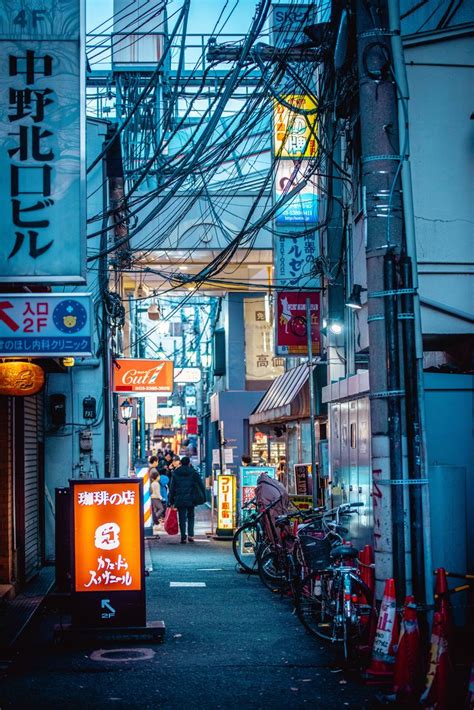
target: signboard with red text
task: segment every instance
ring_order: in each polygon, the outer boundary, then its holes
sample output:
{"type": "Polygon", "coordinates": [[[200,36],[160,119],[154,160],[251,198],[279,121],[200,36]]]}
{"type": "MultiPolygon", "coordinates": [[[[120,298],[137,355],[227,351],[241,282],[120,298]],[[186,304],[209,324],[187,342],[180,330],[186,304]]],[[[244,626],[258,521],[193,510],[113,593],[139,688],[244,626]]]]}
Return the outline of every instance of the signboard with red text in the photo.
{"type": "Polygon", "coordinates": [[[113,380],[113,391],[116,393],[138,394],[154,393],[172,393],[174,384],[173,379],[173,361],[163,360],[141,359],[136,358],[130,359],[122,358],[114,361],[113,380]]]}
{"type": "Polygon", "coordinates": [[[71,480],[73,529],[73,624],[83,626],[141,626],[146,623],[145,600],[143,532],[143,502],[142,481],[138,479],[100,479],[96,480],[71,480]]]}
{"type": "Polygon", "coordinates": [[[217,527],[218,533],[231,535],[235,527],[236,519],[236,476],[226,473],[217,475],[217,493],[218,515],[217,527]]]}

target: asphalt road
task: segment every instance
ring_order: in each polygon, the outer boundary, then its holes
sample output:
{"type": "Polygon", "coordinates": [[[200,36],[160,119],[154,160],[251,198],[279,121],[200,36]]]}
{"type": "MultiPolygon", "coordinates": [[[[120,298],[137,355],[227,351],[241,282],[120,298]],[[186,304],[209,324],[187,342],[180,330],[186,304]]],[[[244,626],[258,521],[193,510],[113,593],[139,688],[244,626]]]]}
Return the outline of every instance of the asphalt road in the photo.
{"type": "Polygon", "coordinates": [[[258,578],[236,573],[230,543],[199,541],[193,546],[177,544],[178,538],[163,538],[150,544],[154,568],[147,580],[148,620],[163,619],[166,625],[166,638],[163,644],[121,642],[111,660],[104,660],[103,650],[94,639],[81,648],[52,644],[53,628],[60,617],[50,603],[45,604],[21,639],[19,648],[0,680],[0,708],[203,708],[207,709],[260,708],[371,708],[373,691],[345,674],[335,663],[333,651],[310,637],[292,614],[291,603],[264,588],[258,578]],[[182,582],[204,583],[206,586],[170,586],[182,582]]]}

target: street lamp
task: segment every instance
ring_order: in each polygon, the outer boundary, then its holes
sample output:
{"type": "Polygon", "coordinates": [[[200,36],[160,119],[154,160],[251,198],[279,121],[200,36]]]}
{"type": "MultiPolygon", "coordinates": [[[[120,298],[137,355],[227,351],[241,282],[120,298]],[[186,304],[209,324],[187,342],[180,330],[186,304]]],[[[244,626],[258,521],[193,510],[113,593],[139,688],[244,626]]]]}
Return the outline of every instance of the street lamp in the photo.
{"type": "Polygon", "coordinates": [[[358,284],[353,284],[352,291],[347,301],[345,302],[345,306],[354,310],[359,310],[362,308],[361,297],[361,292],[367,290],[362,288],[362,286],[358,284]]]}
{"type": "Polygon", "coordinates": [[[122,419],[126,425],[131,418],[133,413],[133,408],[131,402],[127,399],[125,399],[120,406],[121,413],[122,419]]]}

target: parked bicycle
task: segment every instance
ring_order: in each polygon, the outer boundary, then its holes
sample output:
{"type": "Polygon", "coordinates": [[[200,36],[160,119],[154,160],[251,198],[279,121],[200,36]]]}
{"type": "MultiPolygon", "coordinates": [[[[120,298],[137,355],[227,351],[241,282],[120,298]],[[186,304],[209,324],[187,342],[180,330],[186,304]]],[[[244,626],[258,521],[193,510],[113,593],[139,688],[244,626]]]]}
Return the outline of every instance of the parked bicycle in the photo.
{"type": "Polygon", "coordinates": [[[372,592],[360,577],[358,567],[358,549],[342,538],[349,531],[340,524],[341,519],[352,515],[362,502],[342,505],[324,514],[322,520],[323,535],[322,539],[313,538],[302,543],[304,553],[312,569],[299,583],[295,598],[296,614],[307,630],[315,636],[334,643],[342,644],[343,653],[346,660],[364,643],[369,631],[372,608],[372,592]]]}
{"type": "Polygon", "coordinates": [[[279,498],[259,512],[255,498],[254,498],[243,505],[242,509],[245,519],[243,523],[235,532],[233,538],[233,549],[234,555],[241,569],[249,573],[257,571],[257,562],[260,549],[268,542],[268,531],[275,530],[270,515],[271,509],[279,502],[279,498]]]}

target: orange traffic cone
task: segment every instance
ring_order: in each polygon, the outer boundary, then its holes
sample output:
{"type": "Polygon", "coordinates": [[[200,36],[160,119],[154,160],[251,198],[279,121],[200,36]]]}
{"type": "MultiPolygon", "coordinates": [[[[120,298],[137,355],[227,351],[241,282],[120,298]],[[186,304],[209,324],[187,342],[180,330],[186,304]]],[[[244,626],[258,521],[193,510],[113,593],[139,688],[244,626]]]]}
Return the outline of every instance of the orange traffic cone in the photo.
{"type": "Polygon", "coordinates": [[[446,622],[441,612],[434,612],[430,650],[429,665],[425,682],[425,689],[420,699],[421,704],[426,707],[433,708],[437,710],[445,710],[448,706],[448,688],[450,669],[450,665],[448,653],[448,642],[446,630],[447,626],[446,622]]]}
{"type": "Polygon", "coordinates": [[[369,667],[366,671],[365,679],[369,682],[387,682],[391,680],[394,672],[395,658],[395,650],[398,640],[398,623],[396,612],[395,583],[393,579],[388,579],[385,584],[385,588],[376,630],[372,653],[372,659],[369,667]]]}
{"type": "Polygon", "coordinates": [[[408,700],[418,698],[423,687],[421,639],[418,625],[415,600],[413,596],[407,596],[405,601],[400,634],[396,655],[394,674],[394,692],[397,700],[408,700]]]}

